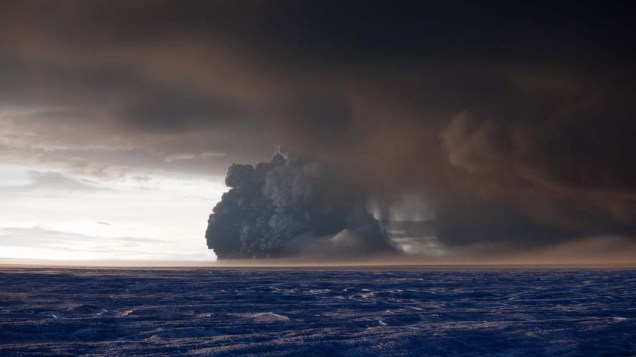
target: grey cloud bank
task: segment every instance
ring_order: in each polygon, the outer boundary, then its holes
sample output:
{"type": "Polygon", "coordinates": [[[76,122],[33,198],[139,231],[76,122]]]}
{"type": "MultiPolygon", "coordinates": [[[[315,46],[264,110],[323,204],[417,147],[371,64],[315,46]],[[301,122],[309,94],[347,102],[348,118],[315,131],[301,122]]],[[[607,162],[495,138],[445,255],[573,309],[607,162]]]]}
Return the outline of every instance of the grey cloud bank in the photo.
{"type": "Polygon", "coordinates": [[[278,152],[270,162],[252,165],[232,165],[227,172],[226,183],[231,188],[214,208],[214,212],[210,217],[206,235],[209,248],[213,249],[220,259],[242,259],[283,258],[293,256],[328,259],[337,259],[369,257],[374,254],[391,252],[395,250],[380,224],[365,209],[364,201],[349,194],[330,179],[318,163],[304,160],[298,157],[286,158],[278,152]]]}
{"type": "MultiPolygon", "coordinates": [[[[234,163],[250,164],[267,161],[272,150],[279,142],[304,158],[304,165],[281,164],[281,169],[258,173],[258,167],[232,166],[229,192],[216,210],[207,240],[220,256],[258,257],[290,254],[292,238],[309,231],[313,237],[332,237],[345,228],[348,236],[378,236],[381,228],[370,228],[370,232],[358,233],[356,226],[373,227],[362,212],[362,225],[345,223],[368,199],[377,202],[379,215],[391,216],[391,198],[408,193],[425,203],[431,230],[443,246],[461,250],[476,245],[514,252],[548,246],[559,246],[600,236],[619,236],[632,243],[636,237],[636,166],[629,161],[636,155],[633,6],[627,1],[371,3],[367,1],[234,1],[196,2],[0,2],[0,128],[3,160],[25,164],[54,165],[66,175],[123,177],[138,168],[216,178],[234,163]],[[326,214],[317,200],[336,186],[342,198],[324,200],[337,206],[336,213],[326,214]],[[326,171],[320,179],[302,170],[314,163],[326,171]],[[241,199],[267,206],[248,209],[238,205],[241,199]],[[307,199],[300,192],[314,184],[322,185],[307,199]]],[[[384,238],[367,239],[371,251],[386,249],[384,238]]]]}

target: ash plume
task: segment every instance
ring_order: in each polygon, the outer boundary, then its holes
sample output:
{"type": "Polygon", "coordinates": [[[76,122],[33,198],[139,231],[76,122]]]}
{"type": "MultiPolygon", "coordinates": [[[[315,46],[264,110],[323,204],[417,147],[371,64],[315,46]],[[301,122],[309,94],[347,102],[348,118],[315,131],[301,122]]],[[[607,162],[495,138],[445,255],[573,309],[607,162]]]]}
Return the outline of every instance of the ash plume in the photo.
{"type": "Polygon", "coordinates": [[[285,1],[189,1],[134,2],[58,0],[53,8],[48,2],[0,1],[0,133],[0,154],[5,162],[19,162],[45,173],[60,167],[66,176],[114,177],[141,169],[218,178],[232,162],[253,163],[269,160],[266,154],[275,142],[285,142],[303,159],[278,155],[269,163],[233,166],[228,177],[229,192],[215,210],[207,233],[208,243],[221,258],[370,254],[394,250],[385,237],[413,246],[411,251],[473,259],[498,253],[506,257],[551,248],[564,252],[588,241],[636,243],[636,130],[636,52],[632,43],[636,29],[631,2],[539,1],[453,1],[449,2],[285,1]],[[366,204],[382,227],[362,209],[366,204]]]}
{"type": "Polygon", "coordinates": [[[286,157],[278,151],[270,162],[260,163],[254,166],[235,164],[229,167],[225,183],[231,188],[214,208],[209,220],[206,236],[208,247],[214,250],[219,259],[247,259],[304,256],[315,258],[339,259],[360,257],[389,252],[394,250],[380,224],[365,209],[364,201],[338,190],[333,190],[333,183],[322,166],[317,163],[297,157],[286,157]]]}

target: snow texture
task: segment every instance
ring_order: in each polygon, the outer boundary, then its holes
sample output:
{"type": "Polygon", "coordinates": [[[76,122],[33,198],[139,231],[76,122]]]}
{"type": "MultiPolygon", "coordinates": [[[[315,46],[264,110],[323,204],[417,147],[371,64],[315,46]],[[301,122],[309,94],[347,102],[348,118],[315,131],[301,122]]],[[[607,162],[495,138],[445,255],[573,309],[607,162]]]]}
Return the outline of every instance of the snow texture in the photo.
{"type": "Polygon", "coordinates": [[[0,356],[70,355],[147,356],[181,355],[340,356],[440,356],[454,355],[515,356],[532,355],[636,355],[636,270],[571,270],[385,269],[297,270],[287,269],[134,269],[29,269],[5,268],[0,271],[0,356]]]}

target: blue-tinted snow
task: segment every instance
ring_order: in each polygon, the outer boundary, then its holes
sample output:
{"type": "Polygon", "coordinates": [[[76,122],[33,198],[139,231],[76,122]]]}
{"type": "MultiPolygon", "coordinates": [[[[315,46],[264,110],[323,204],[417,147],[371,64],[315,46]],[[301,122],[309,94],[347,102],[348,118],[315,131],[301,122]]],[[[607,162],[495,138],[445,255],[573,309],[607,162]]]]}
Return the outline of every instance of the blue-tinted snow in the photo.
{"type": "Polygon", "coordinates": [[[271,355],[379,356],[384,355],[411,356],[460,354],[475,355],[636,355],[636,270],[396,270],[385,269],[341,270],[224,270],[214,269],[122,270],[6,269],[0,270],[0,356],[25,355],[228,355],[246,354],[271,355]]]}

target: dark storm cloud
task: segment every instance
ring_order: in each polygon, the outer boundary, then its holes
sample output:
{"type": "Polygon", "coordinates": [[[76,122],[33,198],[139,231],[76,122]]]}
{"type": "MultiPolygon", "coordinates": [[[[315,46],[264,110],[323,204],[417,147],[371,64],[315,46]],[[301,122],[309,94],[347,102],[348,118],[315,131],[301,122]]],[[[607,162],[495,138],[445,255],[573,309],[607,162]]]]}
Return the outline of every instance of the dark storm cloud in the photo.
{"type": "Polygon", "coordinates": [[[214,103],[214,99],[198,99],[182,97],[175,93],[142,93],[140,97],[131,99],[120,112],[114,113],[117,119],[122,120],[134,129],[140,129],[150,131],[157,130],[166,132],[181,131],[187,130],[188,123],[207,117],[224,118],[228,117],[228,110],[225,103],[214,103]]]}
{"type": "Polygon", "coordinates": [[[435,213],[438,237],[448,245],[470,244],[476,241],[515,241],[520,246],[549,243],[593,235],[618,234],[633,236],[636,223],[636,168],[629,161],[634,155],[636,88],[634,84],[633,9],[629,2],[491,2],[451,1],[428,4],[420,2],[252,1],[18,2],[0,3],[0,88],[2,108],[62,108],[73,116],[27,114],[4,129],[33,134],[7,143],[17,150],[45,150],[39,157],[73,160],[95,164],[142,165],[177,171],[218,174],[233,162],[256,162],[265,160],[279,142],[308,160],[318,162],[354,194],[383,202],[404,192],[417,192],[435,213]]]}
{"type": "Polygon", "coordinates": [[[358,258],[381,253],[393,253],[394,248],[379,223],[365,209],[365,202],[358,197],[348,194],[349,190],[343,190],[338,183],[328,178],[327,174],[318,162],[307,161],[297,157],[286,157],[277,153],[271,161],[252,165],[231,165],[225,180],[230,189],[213,210],[206,233],[208,247],[214,250],[219,259],[279,258],[299,255],[314,258],[329,259],[358,258]]]}

